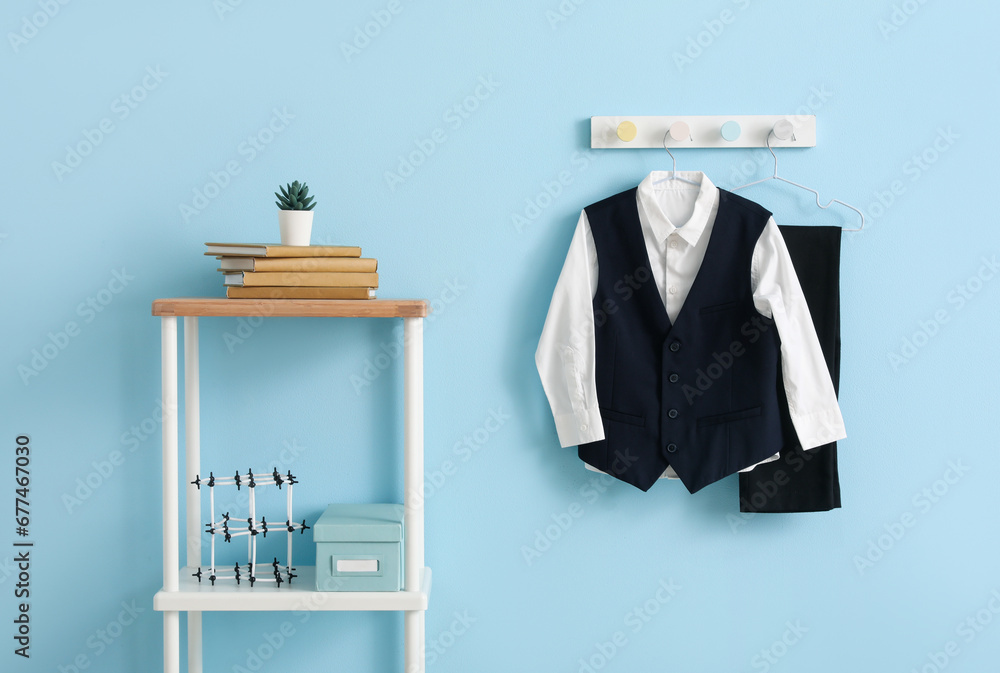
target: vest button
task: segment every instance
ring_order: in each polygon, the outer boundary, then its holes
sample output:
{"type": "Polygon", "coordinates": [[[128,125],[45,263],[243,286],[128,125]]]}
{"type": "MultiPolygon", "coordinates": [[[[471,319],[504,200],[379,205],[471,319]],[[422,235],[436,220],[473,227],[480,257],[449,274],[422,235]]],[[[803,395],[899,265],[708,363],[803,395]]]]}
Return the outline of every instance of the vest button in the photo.
{"type": "Polygon", "coordinates": [[[681,347],[680,343],[675,341],[676,342],[671,343],[669,347],[670,351],[675,352],[679,351],[681,347]]]}
{"type": "Polygon", "coordinates": [[[673,373],[669,375],[669,381],[672,383],[677,383],[679,380],[679,375],[675,373],[673,373]]]}
{"type": "Polygon", "coordinates": [[[674,409],[670,409],[668,412],[668,417],[672,419],[677,417],[679,414],[678,410],[674,409]]]}
{"type": "Polygon", "coordinates": [[[677,451],[677,445],[673,443],[668,443],[665,448],[668,453],[673,453],[677,451]]]}

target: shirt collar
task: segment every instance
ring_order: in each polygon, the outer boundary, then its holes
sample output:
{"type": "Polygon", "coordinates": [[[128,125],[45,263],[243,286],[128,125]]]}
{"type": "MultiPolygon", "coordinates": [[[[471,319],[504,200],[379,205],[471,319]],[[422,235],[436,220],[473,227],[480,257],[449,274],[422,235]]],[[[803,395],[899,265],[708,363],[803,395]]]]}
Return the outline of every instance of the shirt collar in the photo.
{"type": "Polygon", "coordinates": [[[639,185],[637,191],[638,206],[645,216],[656,238],[661,242],[676,231],[680,237],[690,244],[696,243],[704,232],[713,213],[717,210],[719,199],[719,191],[704,172],[696,171],[679,171],[674,174],[682,178],[700,183],[700,187],[679,181],[656,182],[672,174],[666,171],[652,171],[639,185]],[[671,192],[675,194],[687,191],[696,192],[694,209],[689,219],[685,222],[675,223],[670,220],[657,198],[663,192],[671,192]]]}

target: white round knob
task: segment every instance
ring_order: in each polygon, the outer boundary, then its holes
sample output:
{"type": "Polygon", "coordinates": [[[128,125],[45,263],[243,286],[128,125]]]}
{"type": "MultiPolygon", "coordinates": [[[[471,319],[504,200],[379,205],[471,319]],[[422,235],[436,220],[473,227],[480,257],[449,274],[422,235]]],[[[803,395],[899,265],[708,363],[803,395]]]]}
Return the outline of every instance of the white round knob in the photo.
{"type": "Polygon", "coordinates": [[[793,125],[787,120],[781,120],[776,122],[772,130],[773,135],[779,140],[786,141],[793,137],[793,125]]]}

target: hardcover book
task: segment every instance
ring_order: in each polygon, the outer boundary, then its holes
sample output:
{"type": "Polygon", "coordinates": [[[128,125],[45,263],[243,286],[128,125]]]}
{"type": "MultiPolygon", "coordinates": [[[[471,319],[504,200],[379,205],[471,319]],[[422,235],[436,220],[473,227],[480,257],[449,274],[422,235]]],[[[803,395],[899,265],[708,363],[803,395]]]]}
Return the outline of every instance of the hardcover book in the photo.
{"type": "Polygon", "coordinates": [[[259,287],[264,286],[273,287],[277,286],[316,287],[378,287],[378,273],[324,272],[261,272],[237,271],[224,273],[224,285],[229,286],[259,287]]]}
{"type": "Polygon", "coordinates": [[[206,255],[220,256],[288,257],[360,257],[362,248],[355,246],[290,246],[274,244],[218,243],[206,243],[207,249],[206,255]]]}

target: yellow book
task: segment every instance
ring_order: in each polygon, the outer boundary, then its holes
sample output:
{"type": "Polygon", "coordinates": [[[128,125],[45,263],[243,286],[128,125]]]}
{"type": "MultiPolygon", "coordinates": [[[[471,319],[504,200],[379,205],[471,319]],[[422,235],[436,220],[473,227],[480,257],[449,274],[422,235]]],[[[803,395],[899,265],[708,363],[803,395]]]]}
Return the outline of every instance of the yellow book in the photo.
{"type": "Polygon", "coordinates": [[[351,299],[362,300],[375,298],[374,289],[366,287],[241,287],[231,286],[226,288],[227,298],[280,299],[351,299]]]}
{"type": "Polygon", "coordinates": [[[235,257],[225,256],[220,258],[218,271],[313,272],[357,272],[370,273],[377,271],[377,260],[368,258],[336,257],[291,257],[281,258],[235,257]]]}
{"type": "Polygon", "coordinates": [[[224,273],[224,285],[229,286],[258,287],[262,286],[273,287],[278,286],[285,287],[289,286],[302,287],[378,287],[378,273],[326,272],[260,272],[238,271],[224,273]]]}

